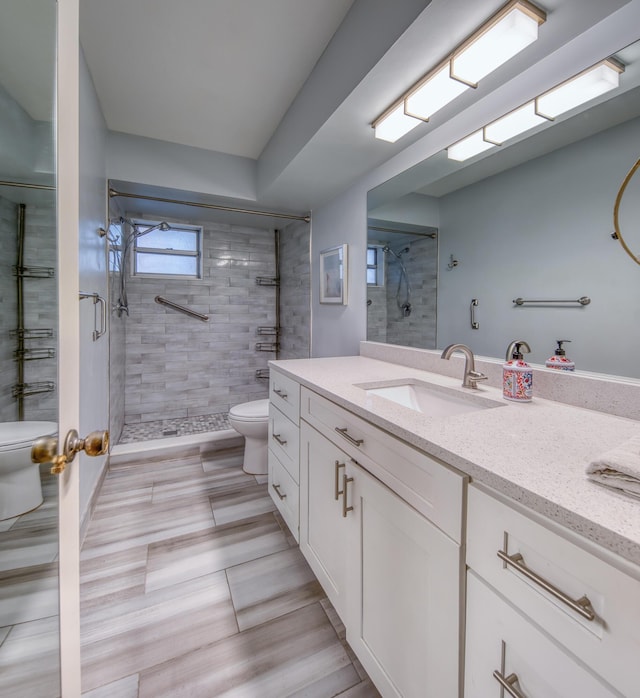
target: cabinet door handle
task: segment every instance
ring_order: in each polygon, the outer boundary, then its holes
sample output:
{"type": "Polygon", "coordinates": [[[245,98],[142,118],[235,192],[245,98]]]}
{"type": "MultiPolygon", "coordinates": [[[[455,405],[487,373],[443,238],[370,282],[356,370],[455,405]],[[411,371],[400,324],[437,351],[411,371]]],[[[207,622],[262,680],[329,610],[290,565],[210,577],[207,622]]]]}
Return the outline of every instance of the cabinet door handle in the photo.
{"type": "Polygon", "coordinates": [[[492,673],[494,677],[512,698],[527,698],[514,686],[518,681],[518,676],[514,672],[505,677],[500,671],[496,670],[492,673]]]}
{"type": "Polygon", "coordinates": [[[340,469],[345,467],[345,463],[340,463],[337,459],[335,462],[335,479],[334,498],[336,501],[340,498],[338,497],[343,494],[343,490],[339,489],[339,473],[340,469]]]}
{"type": "Polygon", "coordinates": [[[283,446],[287,445],[287,441],[280,438],[280,434],[273,434],[272,437],[278,443],[283,446]]]}
{"type": "Polygon", "coordinates": [[[282,390],[275,388],[274,388],[273,392],[278,395],[278,396],[284,400],[286,400],[288,396],[287,393],[282,391],[282,390]]]}
{"type": "Polygon", "coordinates": [[[346,473],[343,473],[342,480],[343,487],[342,488],[343,503],[342,508],[342,514],[345,519],[349,511],[353,511],[353,506],[347,506],[348,494],[348,483],[353,482],[354,478],[346,476],[346,473]]]}
{"type": "Polygon", "coordinates": [[[588,597],[584,595],[579,599],[575,600],[530,569],[525,565],[523,556],[519,553],[510,556],[506,552],[499,550],[496,555],[507,565],[509,565],[526,577],[541,587],[553,596],[589,621],[593,621],[596,616],[595,612],[588,597]]]}
{"type": "Polygon", "coordinates": [[[280,492],[280,488],[281,486],[277,484],[272,484],[272,489],[275,491],[281,501],[285,499],[287,495],[280,492]]]}
{"type": "Polygon", "coordinates": [[[349,428],[341,428],[335,427],[335,431],[337,432],[353,445],[360,447],[364,443],[364,439],[356,439],[347,433],[349,428]]]}

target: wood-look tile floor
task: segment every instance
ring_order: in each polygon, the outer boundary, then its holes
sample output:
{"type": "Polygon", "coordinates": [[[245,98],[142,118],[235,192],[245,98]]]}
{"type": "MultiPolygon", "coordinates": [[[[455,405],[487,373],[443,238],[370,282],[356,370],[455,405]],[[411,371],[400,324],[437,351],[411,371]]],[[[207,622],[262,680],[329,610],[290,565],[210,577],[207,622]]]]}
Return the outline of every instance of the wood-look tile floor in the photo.
{"type": "Polygon", "coordinates": [[[183,698],[285,698],[289,696],[316,698],[373,698],[379,695],[345,641],[344,629],[267,493],[265,477],[246,475],[242,470],[242,449],[236,448],[201,454],[191,449],[183,457],[166,460],[133,460],[112,466],[103,485],[83,547],[81,559],[82,639],[82,695],[89,698],[183,698]]]}

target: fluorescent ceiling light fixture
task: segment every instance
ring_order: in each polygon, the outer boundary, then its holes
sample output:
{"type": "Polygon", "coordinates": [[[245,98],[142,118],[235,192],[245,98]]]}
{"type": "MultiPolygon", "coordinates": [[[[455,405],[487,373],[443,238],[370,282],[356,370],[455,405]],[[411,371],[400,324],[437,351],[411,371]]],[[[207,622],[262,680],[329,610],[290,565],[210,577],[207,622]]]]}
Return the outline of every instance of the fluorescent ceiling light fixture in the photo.
{"type": "Polygon", "coordinates": [[[450,65],[448,61],[447,63],[431,75],[405,98],[405,110],[407,114],[427,121],[432,114],[436,112],[469,88],[467,84],[450,78],[450,65]]]}
{"type": "Polygon", "coordinates": [[[510,0],[506,5],[461,44],[453,50],[449,57],[435,67],[408,90],[400,99],[373,122],[376,137],[393,143],[422,121],[426,121],[435,113],[470,87],[477,87],[477,82],[538,38],[538,26],[546,20],[546,14],[527,0],[510,0]],[[402,113],[413,121],[402,120],[402,113]]]}
{"type": "Polygon", "coordinates": [[[494,145],[498,145],[547,121],[551,121],[557,116],[591,100],[619,86],[619,75],[624,71],[624,66],[614,58],[608,58],[494,121],[451,146],[447,149],[448,159],[462,161],[487,150],[494,145]]]}
{"type": "Polygon", "coordinates": [[[549,118],[553,118],[601,95],[619,86],[619,75],[624,71],[624,67],[613,59],[609,58],[547,92],[536,99],[536,106],[537,112],[549,118]]]}
{"type": "Polygon", "coordinates": [[[463,161],[496,146],[495,145],[483,139],[483,129],[475,132],[454,144],[447,149],[448,158],[457,161],[463,161]]]}
{"type": "Polygon", "coordinates": [[[548,122],[550,120],[536,113],[535,105],[535,101],[531,101],[500,118],[488,125],[484,129],[484,139],[493,144],[500,145],[505,141],[518,135],[542,123],[548,122]]]}
{"type": "Polygon", "coordinates": [[[376,138],[390,142],[394,142],[420,124],[421,120],[412,117],[405,114],[403,101],[380,117],[374,124],[374,132],[376,138]]]}
{"type": "Polygon", "coordinates": [[[508,4],[480,30],[466,41],[461,47],[455,50],[451,62],[451,76],[474,86],[484,77],[514,56],[538,38],[538,26],[545,21],[546,14],[530,3],[519,0],[508,4]]]}

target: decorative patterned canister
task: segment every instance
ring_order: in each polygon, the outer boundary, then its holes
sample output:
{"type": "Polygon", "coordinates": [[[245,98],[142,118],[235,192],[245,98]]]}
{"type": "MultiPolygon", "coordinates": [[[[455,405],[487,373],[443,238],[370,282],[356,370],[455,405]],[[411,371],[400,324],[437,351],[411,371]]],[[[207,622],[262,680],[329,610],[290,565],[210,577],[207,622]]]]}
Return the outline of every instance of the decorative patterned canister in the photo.
{"type": "Polygon", "coordinates": [[[530,351],[528,345],[524,342],[512,342],[507,351],[507,358],[511,352],[511,359],[507,360],[503,365],[503,396],[505,399],[522,402],[530,402],[532,399],[533,375],[531,367],[523,360],[523,356],[519,348],[524,345],[530,351]]]}

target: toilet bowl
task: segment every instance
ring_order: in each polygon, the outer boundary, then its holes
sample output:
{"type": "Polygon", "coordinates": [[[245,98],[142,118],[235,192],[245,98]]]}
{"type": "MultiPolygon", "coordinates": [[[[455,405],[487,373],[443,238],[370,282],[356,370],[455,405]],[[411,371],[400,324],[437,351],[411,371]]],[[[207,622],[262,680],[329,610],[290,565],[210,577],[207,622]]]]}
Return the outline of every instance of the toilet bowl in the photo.
{"type": "Polygon", "coordinates": [[[33,441],[44,436],[55,435],[57,431],[57,424],[53,422],[35,421],[21,421],[0,423],[0,520],[12,518],[36,508],[43,502],[39,465],[31,462],[31,449],[33,441]]]}
{"type": "Polygon", "coordinates": [[[236,431],[245,437],[245,446],[243,470],[250,474],[266,474],[267,470],[268,450],[267,452],[268,430],[269,404],[268,398],[235,405],[229,412],[229,423],[236,431]]]}

